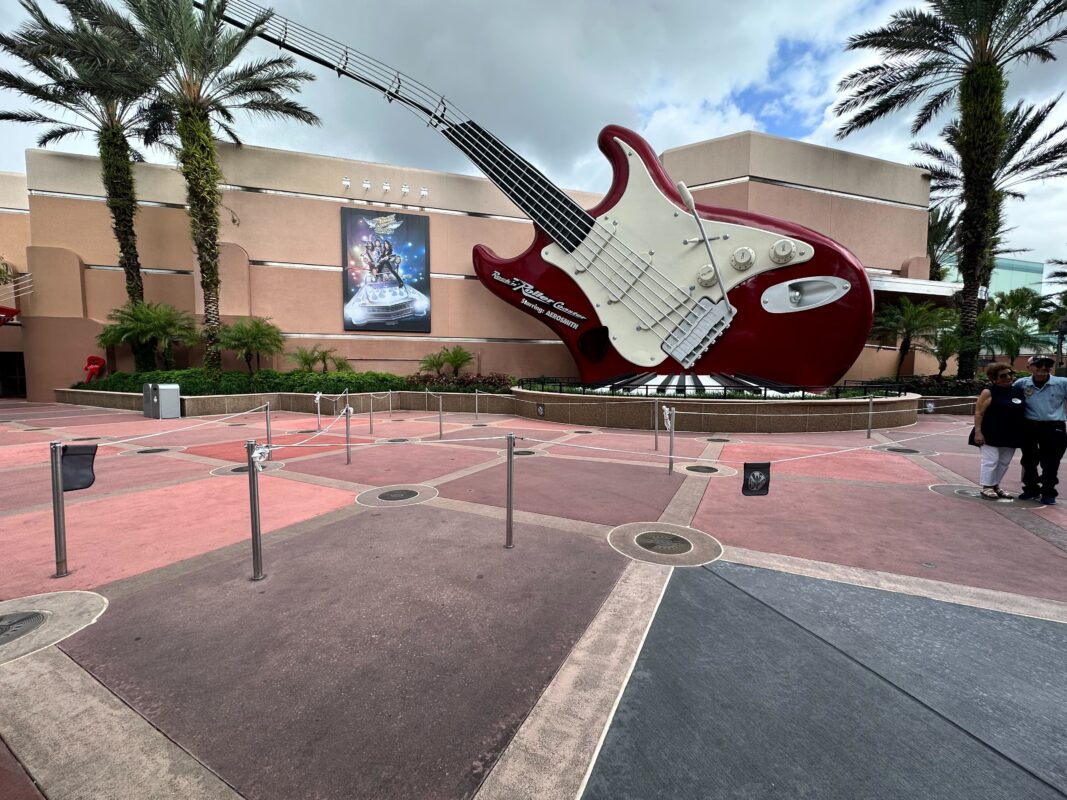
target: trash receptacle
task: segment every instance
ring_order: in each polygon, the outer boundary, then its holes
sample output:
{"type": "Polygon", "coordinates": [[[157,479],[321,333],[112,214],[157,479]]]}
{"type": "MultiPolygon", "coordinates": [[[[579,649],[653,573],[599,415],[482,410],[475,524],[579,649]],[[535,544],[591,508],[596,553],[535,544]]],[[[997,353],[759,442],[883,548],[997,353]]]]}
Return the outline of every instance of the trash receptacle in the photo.
{"type": "Polygon", "coordinates": [[[145,417],[157,419],[175,419],[180,418],[180,388],[178,384],[151,384],[145,383],[143,387],[143,411],[145,417]]]}

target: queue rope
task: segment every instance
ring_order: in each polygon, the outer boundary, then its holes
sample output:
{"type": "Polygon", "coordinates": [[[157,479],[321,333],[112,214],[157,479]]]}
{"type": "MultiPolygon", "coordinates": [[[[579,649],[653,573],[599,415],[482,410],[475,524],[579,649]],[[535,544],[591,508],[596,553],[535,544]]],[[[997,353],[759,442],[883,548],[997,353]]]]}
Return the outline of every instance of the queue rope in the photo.
{"type": "Polygon", "coordinates": [[[227,420],[253,413],[262,411],[268,407],[270,403],[266,403],[262,405],[249,410],[225,416],[220,419],[215,419],[209,420],[184,428],[174,429],[138,436],[116,441],[105,442],[106,446],[122,444],[172,433],[179,433],[212,424],[217,424],[227,420]]]}

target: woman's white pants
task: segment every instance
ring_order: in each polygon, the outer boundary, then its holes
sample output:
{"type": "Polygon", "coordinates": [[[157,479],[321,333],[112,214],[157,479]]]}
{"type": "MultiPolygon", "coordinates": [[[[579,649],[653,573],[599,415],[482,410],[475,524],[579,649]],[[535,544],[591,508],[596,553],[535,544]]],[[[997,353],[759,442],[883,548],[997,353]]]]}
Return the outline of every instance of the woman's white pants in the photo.
{"type": "Polygon", "coordinates": [[[981,460],[980,481],[982,486],[997,486],[1003,478],[1015,453],[1015,448],[1007,447],[997,447],[989,445],[981,445],[981,460]]]}

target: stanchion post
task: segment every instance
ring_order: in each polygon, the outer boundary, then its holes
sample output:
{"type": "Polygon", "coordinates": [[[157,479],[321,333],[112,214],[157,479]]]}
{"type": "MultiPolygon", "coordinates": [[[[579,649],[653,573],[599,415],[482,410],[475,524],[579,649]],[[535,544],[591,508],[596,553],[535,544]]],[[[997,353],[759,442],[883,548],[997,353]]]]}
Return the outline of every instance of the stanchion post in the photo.
{"type": "Polygon", "coordinates": [[[253,572],[252,581],[258,581],[265,577],[263,572],[258,479],[258,469],[256,465],[254,455],[256,444],[255,440],[246,440],[246,451],[249,480],[249,490],[253,563],[253,572]]]}
{"type": "Polygon", "coordinates": [[[391,420],[392,419],[393,413],[392,389],[388,390],[388,412],[391,420]]]}
{"type": "Polygon", "coordinates": [[[513,492],[514,456],[515,434],[509,432],[507,435],[507,476],[506,499],[506,541],[504,547],[511,550],[514,547],[513,542],[513,492]]]}
{"type": "Polygon", "coordinates": [[[272,439],[271,414],[270,403],[267,401],[265,410],[266,428],[266,436],[268,449],[268,461],[273,459],[272,439]]]}
{"type": "Polygon", "coordinates": [[[373,434],[374,430],[374,400],[375,398],[373,393],[371,393],[370,396],[369,424],[369,433],[373,434]]]}
{"type": "Polygon", "coordinates": [[[657,396],[654,400],[653,408],[654,426],[654,449],[658,452],[658,444],[660,420],[659,398],[657,396]]]}
{"type": "Polygon", "coordinates": [[[345,437],[346,459],[346,464],[351,465],[351,430],[351,406],[346,403],[345,410],[345,437]]]}
{"type": "Polygon", "coordinates": [[[62,469],[62,442],[52,441],[50,447],[54,530],[56,571],[54,577],[60,578],[68,576],[65,528],[65,514],[62,469]]]}
{"type": "Polygon", "coordinates": [[[477,421],[479,418],[479,405],[478,398],[479,392],[476,388],[475,393],[475,420],[477,421]]]}
{"type": "Polygon", "coordinates": [[[424,398],[424,410],[428,411],[429,407],[429,393],[428,386],[424,387],[425,391],[424,398]]]}
{"type": "Polygon", "coordinates": [[[676,408],[672,406],[669,410],[670,425],[669,438],[669,448],[668,473],[673,475],[674,465],[675,441],[676,417],[676,408]]]}
{"type": "Polygon", "coordinates": [[[443,395],[438,395],[439,427],[439,440],[443,440],[443,395]]]}
{"type": "Polygon", "coordinates": [[[873,412],[873,396],[868,396],[868,421],[866,437],[868,439],[872,438],[873,412]]]}
{"type": "Polygon", "coordinates": [[[315,394],[316,418],[316,431],[321,433],[321,392],[315,394]]]}

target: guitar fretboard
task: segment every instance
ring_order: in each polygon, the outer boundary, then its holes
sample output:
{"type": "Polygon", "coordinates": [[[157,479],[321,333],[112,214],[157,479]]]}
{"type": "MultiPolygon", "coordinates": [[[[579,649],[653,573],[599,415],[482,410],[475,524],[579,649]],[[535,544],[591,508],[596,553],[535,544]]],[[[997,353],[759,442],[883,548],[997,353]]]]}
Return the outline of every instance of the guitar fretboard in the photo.
{"type": "MultiPolygon", "coordinates": [[[[416,80],[364,54],[245,0],[230,0],[224,20],[243,29],[262,25],[260,37],[288,51],[326,67],[383,93],[387,101],[399,103],[440,133],[460,150],[521,210],[567,252],[573,252],[587,236],[595,223],[589,214],[531,164],[486,130],[469,119],[443,97],[416,80]]],[[[194,1],[199,8],[204,4],[194,1]]]]}

